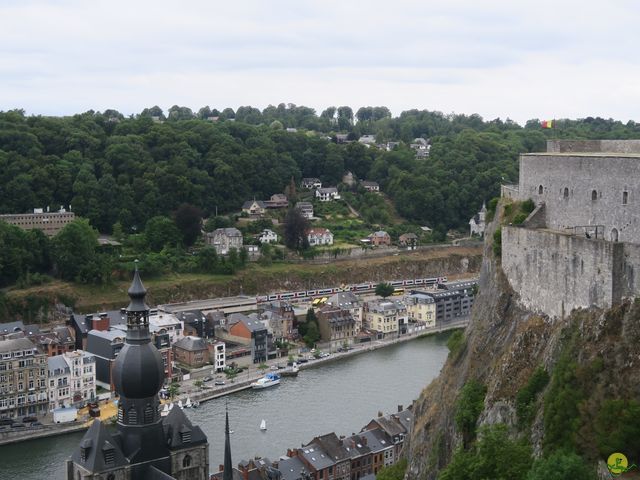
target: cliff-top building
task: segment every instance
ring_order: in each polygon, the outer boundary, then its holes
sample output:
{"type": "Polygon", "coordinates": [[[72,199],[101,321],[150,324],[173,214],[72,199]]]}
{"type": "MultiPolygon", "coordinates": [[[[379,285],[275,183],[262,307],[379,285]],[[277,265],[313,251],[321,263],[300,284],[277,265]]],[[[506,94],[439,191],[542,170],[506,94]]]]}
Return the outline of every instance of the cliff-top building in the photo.
{"type": "Polygon", "coordinates": [[[531,198],[537,207],[521,226],[502,226],[502,267],[513,289],[519,294],[521,302],[528,308],[545,313],[552,317],[563,316],[576,308],[600,307],[607,308],[640,293],[640,140],[602,140],[580,141],[550,140],[546,153],[521,154],[519,185],[502,187],[502,198],[524,201],[531,198]]]}
{"type": "Polygon", "coordinates": [[[165,379],[161,355],[152,343],[149,328],[149,308],[145,303],[146,291],[136,270],[133,281],[128,291],[131,301],[126,310],[127,327],[125,344],[114,362],[113,375],[116,390],[119,395],[117,422],[114,431],[98,420],[94,421],[67,463],[67,480],[138,480],[157,479],[204,480],[208,478],[209,463],[207,438],[199,427],[192,425],[180,408],[175,408],[163,419],[160,414],[158,393],[165,379]]]}

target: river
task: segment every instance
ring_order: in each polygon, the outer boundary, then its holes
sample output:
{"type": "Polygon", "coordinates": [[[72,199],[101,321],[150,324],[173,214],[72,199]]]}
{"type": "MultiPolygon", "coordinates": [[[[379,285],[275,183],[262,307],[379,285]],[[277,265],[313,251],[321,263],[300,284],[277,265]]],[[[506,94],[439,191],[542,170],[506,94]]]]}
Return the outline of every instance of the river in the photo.
{"type": "MultiPolygon", "coordinates": [[[[380,411],[387,413],[395,412],[398,405],[408,406],[439,372],[447,356],[446,340],[449,334],[440,334],[402,343],[301,371],[297,378],[283,378],[279,386],[259,391],[247,390],[204,403],[198,409],[186,410],[191,420],[203,429],[210,443],[210,468],[213,473],[223,461],[224,443],[224,412],[227,401],[230,419],[232,455],[234,464],[257,455],[274,460],[285,454],[288,448],[295,448],[317,435],[334,431],[339,435],[348,435],[359,430],[380,411]],[[259,431],[260,419],[266,419],[267,431],[259,431]]],[[[79,433],[0,447],[0,479],[39,480],[44,477],[65,479],[65,461],[84,434],[79,433]]]]}

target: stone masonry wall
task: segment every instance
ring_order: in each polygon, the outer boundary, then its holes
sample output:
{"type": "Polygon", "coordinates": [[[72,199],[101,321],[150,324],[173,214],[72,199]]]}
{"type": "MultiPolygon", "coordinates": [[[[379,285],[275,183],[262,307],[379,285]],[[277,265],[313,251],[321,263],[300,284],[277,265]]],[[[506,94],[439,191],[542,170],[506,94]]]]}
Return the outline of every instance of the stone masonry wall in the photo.
{"type": "MultiPolygon", "coordinates": [[[[624,244],[584,238],[580,236],[570,236],[544,230],[536,230],[519,227],[505,226],[502,229],[502,268],[512,288],[519,294],[521,303],[530,310],[544,313],[552,317],[562,317],[569,314],[575,308],[586,308],[592,306],[603,308],[609,307],[618,301],[621,293],[621,287],[614,285],[614,278],[620,267],[623,254],[624,244]]],[[[633,250],[631,261],[636,262],[640,257],[640,248],[633,250]]]]}
{"type": "Polygon", "coordinates": [[[547,140],[547,152],[565,153],[566,152],[593,152],[640,153],[640,140],[547,140]]]}
{"type": "Polygon", "coordinates": [[[520,156],[520,179],[518,195],[520,200],[532,199],[536,203],[545,202],[546,228],[561,231],[578,226],[604,225],[604,239],[616,241],[640,243],[640,155],[636,154],[614,155],[610,154],[580,154],[547,153],[543,154],[526,154],[520,156]]]}

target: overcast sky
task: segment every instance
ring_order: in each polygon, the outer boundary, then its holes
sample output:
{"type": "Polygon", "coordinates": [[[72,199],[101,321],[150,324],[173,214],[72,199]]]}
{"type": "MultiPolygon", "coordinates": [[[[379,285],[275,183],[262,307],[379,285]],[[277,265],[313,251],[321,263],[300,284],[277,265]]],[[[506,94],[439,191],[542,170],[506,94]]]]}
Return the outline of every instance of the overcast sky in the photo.
{"type": "Polygon", "coordinates": [[[640,1],[486,0],[320,0],[151,1],[52,0],[48,1],[0,0],[0,110],[23,108],[30,114],[60,115],[113,108],[127,115],[157,104],[166,110],[175,103],[193,108],[250,105],[262,108],[284,102],[310,106],[319,111],[331,105],[388,106],[395,115],[412,108],[481,115],[486,119],[509,117],[521,123],[531,118],[580,118],[592,116],[640,121],[640,1]]]}

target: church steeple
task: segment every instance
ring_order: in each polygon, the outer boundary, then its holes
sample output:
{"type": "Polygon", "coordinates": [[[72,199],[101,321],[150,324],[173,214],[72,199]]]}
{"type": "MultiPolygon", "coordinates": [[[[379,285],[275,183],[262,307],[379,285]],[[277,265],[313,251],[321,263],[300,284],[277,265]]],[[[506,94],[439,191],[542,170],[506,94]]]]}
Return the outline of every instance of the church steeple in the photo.
{"type": "Polygon", "coordinates": [[[223,480],[233,480],[232,459],[231,455],[230,436],[229,423],[228,408],[225,408],[225,415],[226,413],[225,422],[225,442],[224,459],[223,480]]]}
{"type": "Polygon", "coordinates": [[[136,259],[134,277],[128,291],[130,302],[126,310],[127,320],[127,343],[145,343],[150,341],[149,326],[149,308],[145,302],[145,297],[147,292],[141,280],[138,269],[137,261],[136,259]]]}

